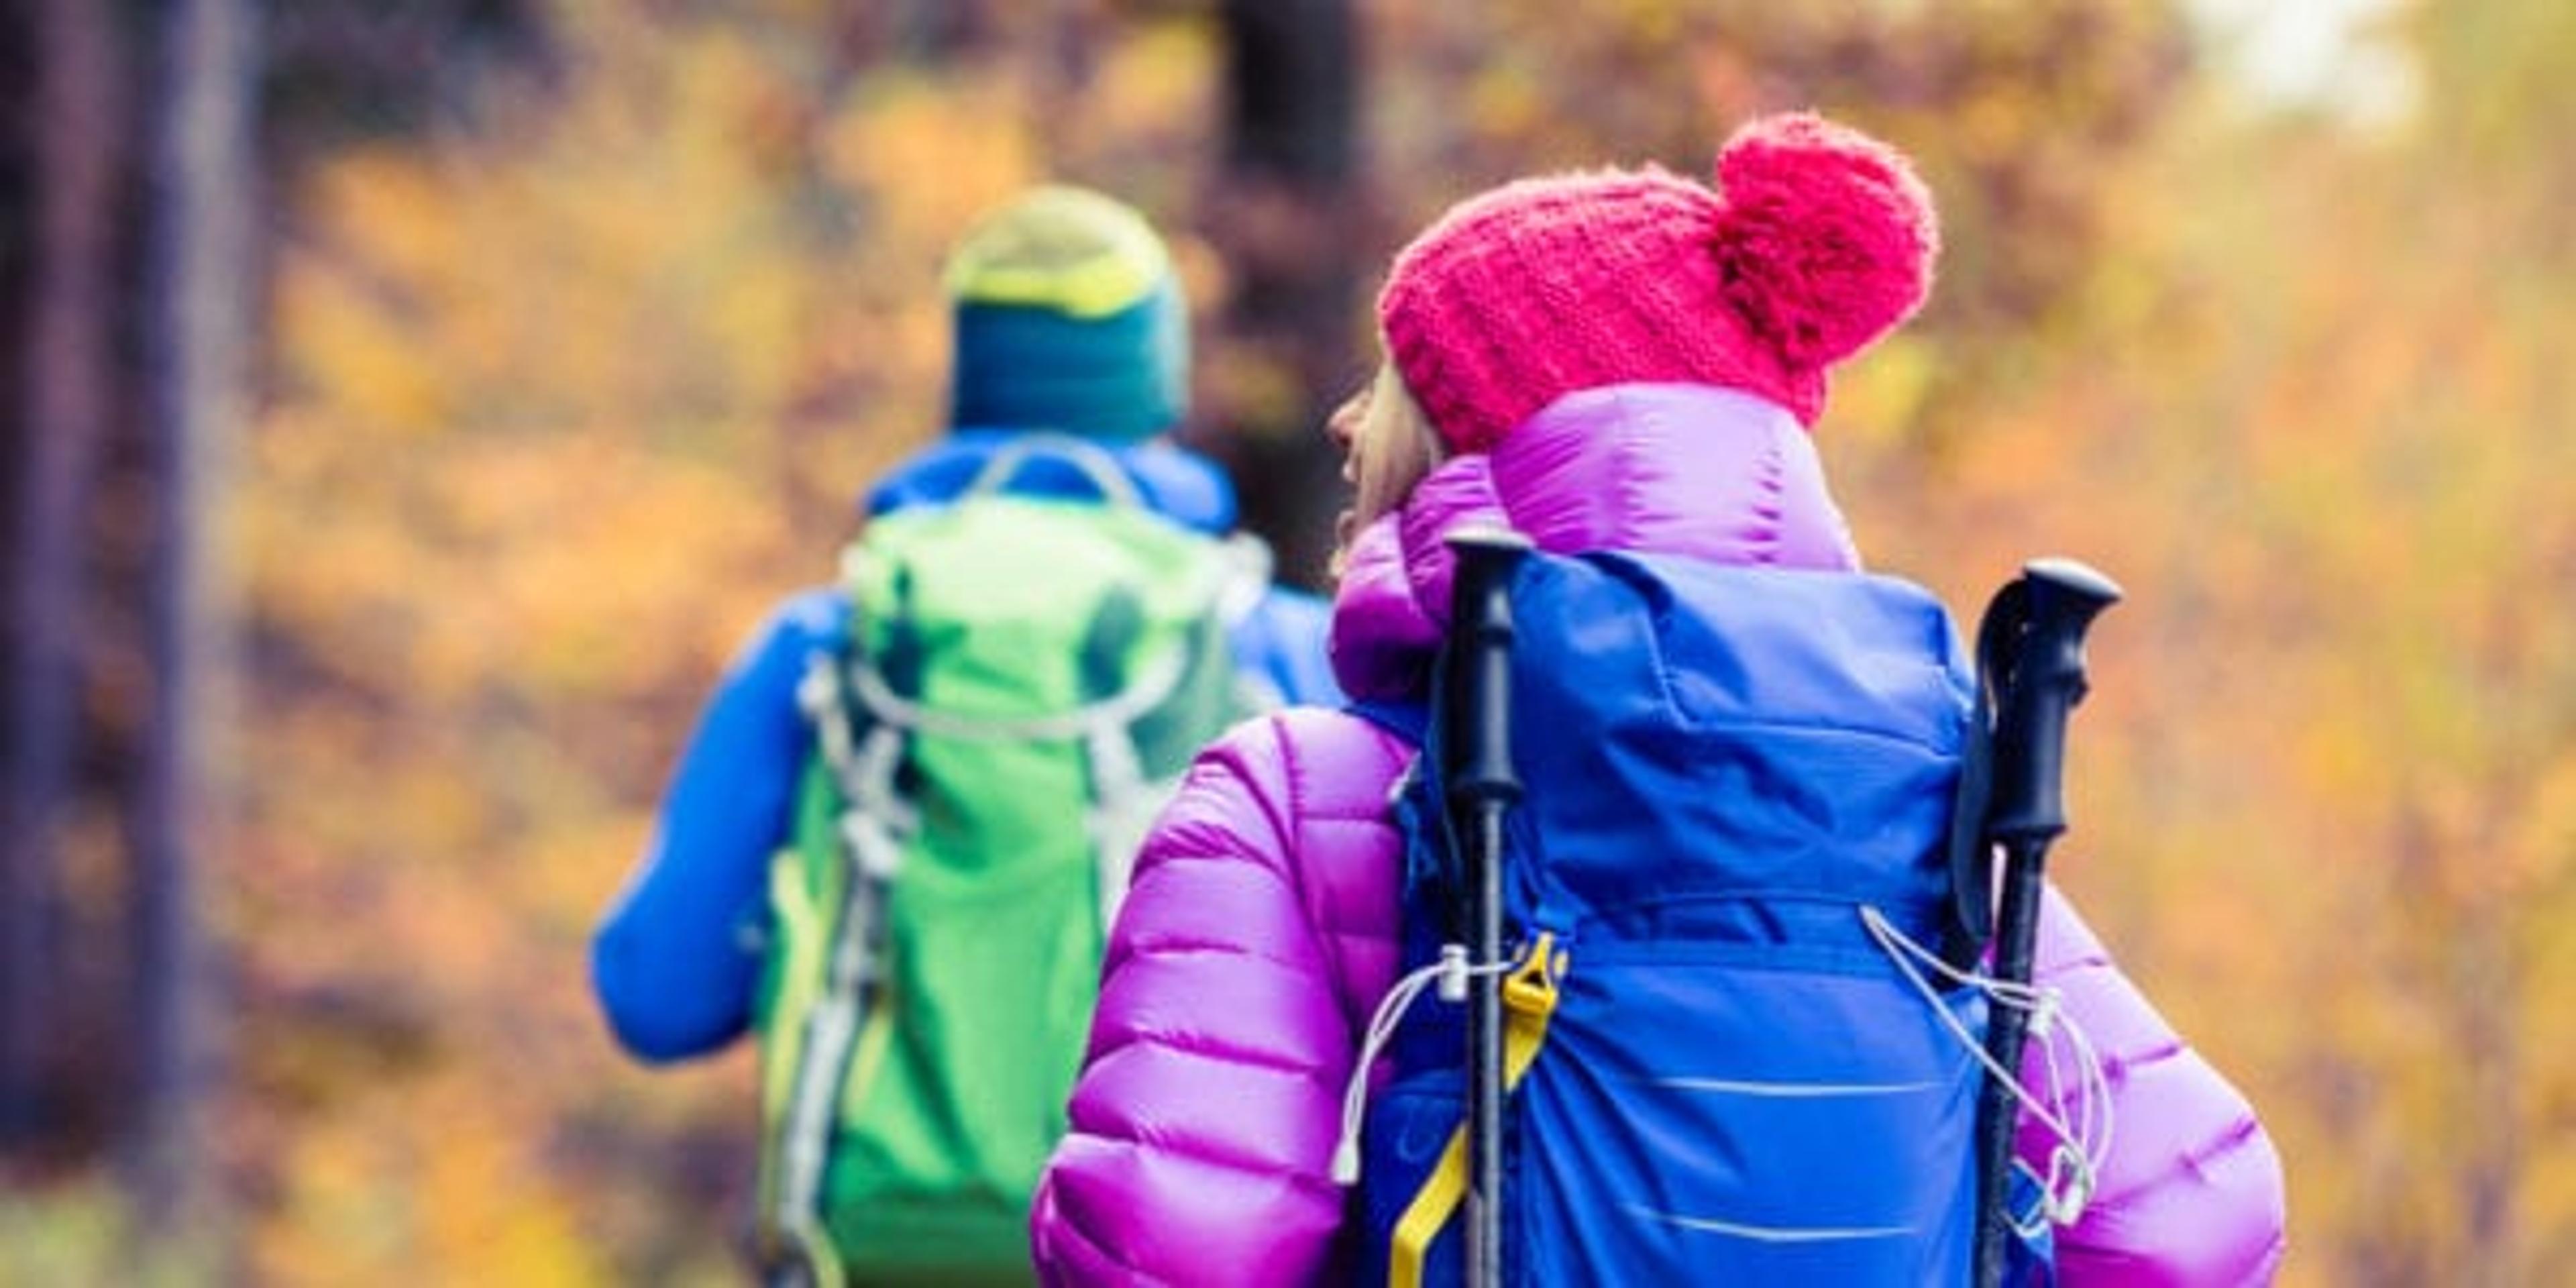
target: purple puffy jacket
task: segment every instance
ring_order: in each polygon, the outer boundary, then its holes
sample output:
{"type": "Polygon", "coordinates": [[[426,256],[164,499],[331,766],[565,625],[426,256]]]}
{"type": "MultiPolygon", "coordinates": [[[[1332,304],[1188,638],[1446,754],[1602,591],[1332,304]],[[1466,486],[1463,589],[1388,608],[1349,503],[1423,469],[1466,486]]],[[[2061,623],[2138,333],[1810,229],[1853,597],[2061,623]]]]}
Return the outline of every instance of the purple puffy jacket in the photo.
{"type": "MultiPolygon", "coordinates": [[[[1203,753],[1145,845],[1111,939],[1087,1058],[1070,1100],[1070,1130],[1052,1158],[1032,1208],[1033,1255],[1046,1282],[1303,1285],[1344,1278],[1346,1193],[1328,1178],[1343,1093],[1366,1021],[1397,973],[1399,841],[1388,820],[1388,795],[1412,750],[1345,712],[1287,711],[1239,727],[1203,753]]],[[[1619,549],[1833,572],[1859,565],[1805,432],[1776,407],[1717,389],[1631,385],[1568,396],[1525,424],[1490,455],[1454,458],[1421,482],[1406,506],[1360,535],[1337,598],[1332,660],[1354,697],[1401,697],[1413,692],[1439,636],[1450,571],[1439,535],[1463,520],[1503,518],[1550,552],[1619,549]]],[[[2283,1192],[2277,1157],[2244,1098],[2172,1032],[2053,889],[2044,906],[2037,970],[2101,1050],[2118,1131],[2090,1207],[2057,1237],[2065,1286],[2266,1283],[2283,1253],[2283,1192]]],[[[2048,1143],[2026,1128],[2022,1156],[2043,1168],[2048,1143]]]]}

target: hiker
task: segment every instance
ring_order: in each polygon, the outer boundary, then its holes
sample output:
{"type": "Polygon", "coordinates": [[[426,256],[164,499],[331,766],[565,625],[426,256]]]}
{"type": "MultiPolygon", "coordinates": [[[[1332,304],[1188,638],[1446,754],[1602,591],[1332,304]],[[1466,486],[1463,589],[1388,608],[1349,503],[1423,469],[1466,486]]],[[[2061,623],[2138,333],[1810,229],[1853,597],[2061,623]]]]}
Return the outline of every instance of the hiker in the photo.
{"type": "MultiPolygon", "coordinates": [[[[1281,712],[1237,728],[1202,755],[1146,842],[1112,939],[1087,1059],[1032,1214],[1033,1256],[1052,1284],[1456,1282],[1455,1190],[1436,1183],[1461,1124],[1459,1005],[1440,999],[1443,871],[1420,840],[1440,824],[1416,754],[1456,565],[1443,537],[1474,526],[1514,529],[1537,547],[1517,601],[1513,755],[1527,792],[1514,816],[1503,888],[1527,916],[1507,989],[1516,1044],[1503,1208],[1512,1282],[1965,1283],[1979,1064],[1914,984],[1970,1009],[1925,961],[1940,927],[1951,795],[1972,681],[1948,621],[1921,591],[1865,574],[1808,436],[1825,406],[1826,371],[1911,316],[1928,289],[1938,238],[1928,195],[1899,154],[1809,114],[1752,122],[1720,150],[1713,187],[1651,167],[1524,179],[1458,204],[1396,255],[1376,306],[1385,361],[1371,386],[1331,419],[1357,493],[1342,528],[1331,659],[1354,708],[1281,712]],[[1836,1077],[1821,1044],[1865,1050],[1889,1066],[1869,1077],[1836,1077]],[[1880,1201],[1929,1214],[1927,1226],[1841,1216],[1880,1201]],[[1630,1023],[1573,1028],[1583,1006],[1617,1006],[1630,1023]],[[1642,1186],[1557,1183],[1572,1165],[1642,1186]]],[[[2037,980],[2062,996],[2021,1077],[2054,1126],[2024,1118],[2016,1220],[2067,1286],[2263,1283],[2283,1249],[2278,1159],[2245,1100],[2156,1014],[2062,897],[2050,891],[2039,932],[2037,980]]]]}
{"type": "Polygon", "coordinates": [[[1233,528],[1233,491],[1215,464],[1165,439],[1185,411],[1187,318],[1167,247],[1138,213],[1096,192],[1048,185],[988,213],[955,249],[945,272],[956,338],[949,434],[872,486],[839,583],[795,595],[774,613],[722,679],[677,767],[645,855],[593,942],[593,982],[617,1041],[652,1064],[705,1055],[754,1030],[761,1038],[764,1097],[760,1251],[777,1281],[1026,1279],[1025,1202],[1056,1131],[1097,979],[1098,953],[1136,840],[1194,751],[1230,722],[1283,702],[1338,702],[1324,651],[1325,604],[1271,584],[1266,548],[1233,528]]]}

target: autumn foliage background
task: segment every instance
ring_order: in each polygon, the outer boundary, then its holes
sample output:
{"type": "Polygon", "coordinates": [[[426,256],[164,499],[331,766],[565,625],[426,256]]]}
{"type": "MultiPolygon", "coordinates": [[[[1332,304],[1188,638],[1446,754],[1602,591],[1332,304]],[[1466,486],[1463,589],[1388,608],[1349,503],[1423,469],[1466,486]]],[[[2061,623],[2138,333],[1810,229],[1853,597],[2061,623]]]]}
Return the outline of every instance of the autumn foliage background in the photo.
{"type": "MultiPolygon", "coordinates": [[[[0,1281],[83,1283],[116,1271],[282,1284],[730,1282],[750,1177],[748,1054],[658,1074],[617,1057],[586,993],[585,937],[644,841],[657,791],[709,682],[775,595],[825,576],[864,482],[938,429],[946,344],[937,258],[975,212],[1030,181],[1063,176],[1125,194],[1173,230],[1201,317],[1199,443],[1244,467],[1247,503],[1310,579],[1322,512],[1314,414],[1366,370],[1366,296],[1388,251],[1447,201],[1528,170],[1650,159],[1698,173],[1731,126],[1757,111],[1815,105],[1916,155],[1943,206],[1949,249],[1929,312],[1845,374],[1816,436],[1866,553],[1971,613],[2028,554],[2080,555],[2130,591],[2094,636],[2094,695],[2076,719],[2072,836],[2053,868],[2168,1017],[2255,1100],[2288,1166],[2292,1284],[2544,1284],[2576,1256],[2576,593],[2576,150],[2576,7],[2495,0],[2415,0],[2353,28],[2339,80],[2296,94],[2264,81],[2243,8],[2128,0],[1796,5],[1655,0],[1271,6],[1271,21],[1348,22],[1349,163],[1271,183],[1244,165],[1227,35],[1253,6],[1110,0],[1047,6],[560,0],[523,4],[277,5],[261,106],[286,155],[262,195],[250,401],[209,515],[227,631],[213,797],[195,849],[205,1040],[185,1221],[146,1229],[113,1183],[114,1062],[76,1115],[0,1170],[0,1281]],[[401,97],[333,79],[327,44],[405,22],[434,44],[401,97]],[[1279,321],[1300,274],[1339,310],[1279,321]],[[1336,238],[1298,241],[1297,210],[1327,210],[1336,238]]],[[[99,929],[130,884],[128,824],[85,795],[60,826],[59,941],[81,979],[116,975],[99,929]]],[[[101,645],[78,679],[89,721],[132,724],[141,662],[101,645]]],[[[116,1029],[114,1011],[85,1011],[63,1042],[116,1029]]]]}

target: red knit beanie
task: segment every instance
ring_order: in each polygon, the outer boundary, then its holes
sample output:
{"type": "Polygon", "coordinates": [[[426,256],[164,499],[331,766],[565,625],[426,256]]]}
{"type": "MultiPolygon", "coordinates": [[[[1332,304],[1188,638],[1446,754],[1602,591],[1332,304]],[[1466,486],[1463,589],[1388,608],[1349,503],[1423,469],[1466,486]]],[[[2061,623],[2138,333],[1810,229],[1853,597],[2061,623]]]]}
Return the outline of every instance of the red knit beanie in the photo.
{"type": "Polygon", "coordinates": [[[1738,132],[1718,153],[1715,190],[1656,168],[1571,174],[1514,182],[1458,204],[1397,255],[1377,307],[1391,360],[1435,428],[1457,451],[1486,451],[1518,424],[1566,393],[1620,383],[1667,382],[1724,386],[1766,397],[1811,426],[1825,403],[1825,366],[1857,351],[1910,316],[1927,294],[1938,237],[1929,195],[1902,157],[1877,141],[1809,114],[1758,119],[1738,132]]]}

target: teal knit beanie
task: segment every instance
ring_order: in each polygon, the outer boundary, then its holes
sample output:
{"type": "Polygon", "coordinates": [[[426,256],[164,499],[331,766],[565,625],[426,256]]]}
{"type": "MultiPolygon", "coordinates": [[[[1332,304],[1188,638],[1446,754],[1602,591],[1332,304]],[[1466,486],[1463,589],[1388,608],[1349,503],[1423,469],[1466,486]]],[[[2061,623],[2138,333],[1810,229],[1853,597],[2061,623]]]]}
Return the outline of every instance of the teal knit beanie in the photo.
{"type": "Polygon", "coordinates": [[[1132,441],[1170,430],[1187,410],[1187,315],[1167,248],[1138,212],[1101,194],[1065,186],[1039,187],[984,217],[964,238],[947,266],[946,287],[954,312],[955,348],[951,424],[961,428],[1057,430],[1113,441],[1132,441]]]}

